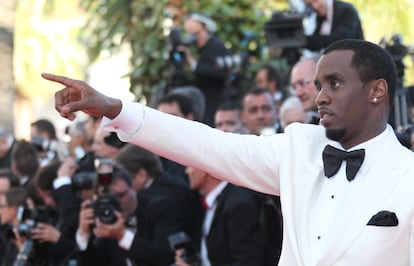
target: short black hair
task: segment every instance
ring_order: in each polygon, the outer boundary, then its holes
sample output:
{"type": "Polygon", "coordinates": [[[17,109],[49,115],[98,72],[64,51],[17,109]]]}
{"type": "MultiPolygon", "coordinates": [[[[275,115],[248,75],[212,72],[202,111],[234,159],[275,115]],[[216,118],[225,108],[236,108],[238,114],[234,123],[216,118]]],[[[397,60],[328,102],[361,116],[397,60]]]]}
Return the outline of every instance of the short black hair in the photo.
{"type": "Polygon", "coordinates": [[[52,139],[57,139],[56,130],[55,126],[50,120],[46,119],[40,119],[31,123],[31,126],[37,128],[39,132],[47,132],[51,140],[52,139]]]}
{"type": "Polygon", "coordinates": [[[16,169],[19,175],[23,176],[32,177],[36,174],[40,166],[39,159],[39,155],[37,150],[33,143],[21,140],[16,142],[12,149],[11,155],[12,159],[12,163],[16,169]]]}
{"type": "Polygon", "coordinates": [[[46,191],[51,191],[54,189],[53,184],[54,180],[56,179],[58,174],[57,174],[59,169],[61,165],[61,161],[52,161],[47,164],[46,165],[41,167],[37,172],[34,178],[35,178],[35,185],[36,187],[46,191]]]}
{"type": "Polygon", "coordinates": [[[122,166],[118,164],[115,164],[113,167],[112,178],[111,182],[115,181],[116,180],[122,180],[126,183],[128,187],[131,187],[132,185],[132,179],[131,175],[128,171],[127,169],[126,169],[122,166]]]}
{"type": "Polygon", "coordinates": [[[0,171],[0,178],[7,178],[9,180],[10,186],[11,187],[15,187],[20,185],[20,182],[18,177],[8,168],[1,168],[0,171]]]}
{"type": "Polygon", "coordinates": [[[261,67],[260,68],[258,72],[263,69],[266,70],[266,79],[268,82],[275,81],[276,83],[276,85],[279,90],[283,90],[284,83],[283,80],[282,73],[275,67],[269,64],[266,64],[261,67]]]}
{"type": "Polygon", "coordinates": [[[162,98],[159,99],[157,106],[158,106],[164,103],[170,104],[177,103],[180,109],[184,116],[188,116],[190,114],[194,114],[194,109],[193,104],[190,98],[181,94],[177,93],[172,93],[164,95],[162,98]]]}
{"type": "Polygon", "coordinates": [[[389,105],[392,106],[398,81],[397,71],[395,63],[391,55],[388,51],[376,44],[364,40],[344,39],[333,43],[323,50],[322,54],[325,55],[333,51],[340,50],[350,50],[354,52],[351,62],[351,66],[359,73],[360,80],[365,83],[377,79],[384,79],[388,85],[389,105]]]}
{"type": "Polygon", "coordinates": [[[249,90],[247,90],[244,94],[242,98],[242,109],[243,111],[245,107],[244,104],[244,99],[249,95],[259,96],[264,94],[268,94],[273,100],[273,97],[270,91],[266,89],[262,88],[261,88],[254,87],[249,90]]]}
{"type": "Polygon", "coordinates": [[[241,102],[236,101],[228,100],[230,101],[225,101],[220,104],[217,108],[216,112],[219,111],[242,111],[242,107],[240,103],[241,102]]]}
{"type": "Polygon", "coordinates": [[[159,156],[145,149],[132,144],[127,144],[118,154],[115,159],[116,163],[121,165],[130,173],[132,177],[135,176],[139,169],[144,169],[147,171],[148,175],[152,177],[152,178],[156,178],[163,170],[161,159],[160,160],[159,156]]]}
{"type": "Polygon", "coordinates": [[[28,197],[28,194],[25,188],[21,187],[14,187],[7,191],[5,195],[7,204],[10,207],[26,206],[26,201],[28,197]]]}

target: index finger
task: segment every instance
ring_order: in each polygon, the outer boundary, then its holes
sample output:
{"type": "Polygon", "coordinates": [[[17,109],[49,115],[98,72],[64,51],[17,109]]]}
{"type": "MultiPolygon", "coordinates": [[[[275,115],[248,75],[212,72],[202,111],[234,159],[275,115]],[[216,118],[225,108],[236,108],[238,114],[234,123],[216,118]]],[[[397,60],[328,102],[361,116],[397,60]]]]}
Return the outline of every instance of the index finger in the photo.
{"type": "Polygon", "coordinates": [[[77,85],[77,80],[72,79],[64,76],[56,75],[49,73],[41,73],[41,75],[44,79],[55,82],[59,83],[68,87],[72,87],[77,85]]]}

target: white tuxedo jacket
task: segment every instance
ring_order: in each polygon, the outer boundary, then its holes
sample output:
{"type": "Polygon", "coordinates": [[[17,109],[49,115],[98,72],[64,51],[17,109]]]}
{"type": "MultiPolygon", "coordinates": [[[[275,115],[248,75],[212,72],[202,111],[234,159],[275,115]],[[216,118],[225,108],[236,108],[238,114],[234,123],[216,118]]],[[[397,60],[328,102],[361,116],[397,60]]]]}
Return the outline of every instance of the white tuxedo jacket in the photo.
{"type": "Polygon", "coordinates": [[[400,145],[394,134],[390,134],[386,141],[376,148],[381,155],[375,165],[371,165],[362,188],[351,200],[344,219],[336,226],[333,234],[329,237],[326,250],[316,263],[311,263],[308,237],[310,210],[316,199],[324,177],[322,155],[322,150],[328,142],[323,126],[295,124],[288,128],[287,133],[261,137],[225,133],[202,124],[193,122],[153,110],[135,103],[124,102],[120,115],[113,120],[104,119],[102,125],[110,130],[117,131],[120,138],[138,145],[177,162],[209,172],[213,175],[229,182],[269,194],[280,195],[284,222],[284,233],[282,253],[279,265],[350,265],[385,266],[414,265],[414,153],[400,145]],[[395,213],[399,222],[397,226],[367,226],[368,222],[373,215],[384,210],[395,213]]]}

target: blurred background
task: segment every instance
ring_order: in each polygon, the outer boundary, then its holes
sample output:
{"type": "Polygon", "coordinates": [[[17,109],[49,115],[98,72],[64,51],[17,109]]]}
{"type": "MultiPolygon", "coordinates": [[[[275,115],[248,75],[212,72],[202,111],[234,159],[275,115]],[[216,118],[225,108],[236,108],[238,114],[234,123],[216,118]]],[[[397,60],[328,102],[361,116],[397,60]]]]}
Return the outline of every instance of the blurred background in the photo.
{"type": "MultiPolygon", "coordinates": [[[[119,0],[1,0],[0,5],[0,123],[14,129],[15,135],[19,138],[30,139],[30,122],[40,118],[46,118],[54,122],[60,135],[70,122],[58,116],[54,109],[54,92],[61,88],[40,78],[41,72],[50,72],[88,81],[94,87],[111,96],[148,103],[154,95],[161,93],[176,74],[183,71],[179,61],[172,57],[177,42],[181,42],[181,30],[184,16],[190,11],[197,11],[209,15],[218,25],[217,34],[234,54],[233,61],[221,67],[228,72],[234,86],[241,90],[249,84],[251,75],[262,62],[272,61],[282,69],[288,70],[296,54],[304,52],[294,43],[296,36],[286,36],[287,40],[283,45],[268,40],[266,32],[274,14],[279,13],[301,22],[305,15],[302,1],[262,0],[119,0]],[[175,35],[171,38],[172,29],[175,35]]],[[[392,48],[397,57],[404,63],[403,86],[414,85],[413,59],[414,29],[414,0],[344,0],[355,5],[361,19],[366,40],[392,48]]],[[[288,27],[297,27],[289,23],[288,27]]]]}

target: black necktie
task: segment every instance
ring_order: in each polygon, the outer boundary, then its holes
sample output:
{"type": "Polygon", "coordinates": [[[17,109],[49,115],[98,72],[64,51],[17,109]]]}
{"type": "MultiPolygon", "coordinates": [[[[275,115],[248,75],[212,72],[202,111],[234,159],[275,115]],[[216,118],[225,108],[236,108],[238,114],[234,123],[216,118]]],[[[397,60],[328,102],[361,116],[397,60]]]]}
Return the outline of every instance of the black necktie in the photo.
{"type": "Polygon", "coordinates": [[[338,149],[328,144],[324,149],[322,154],[323,158],[325,175],[329,178],[337,173],[341,165],[342,161],[346,160],[346,171],[347,178],[350,182],[354,179],[356,174],[360,168],[363,162],[365,155],[365,150],[363,149],[348,152],[343,150],[338,149]]]}

